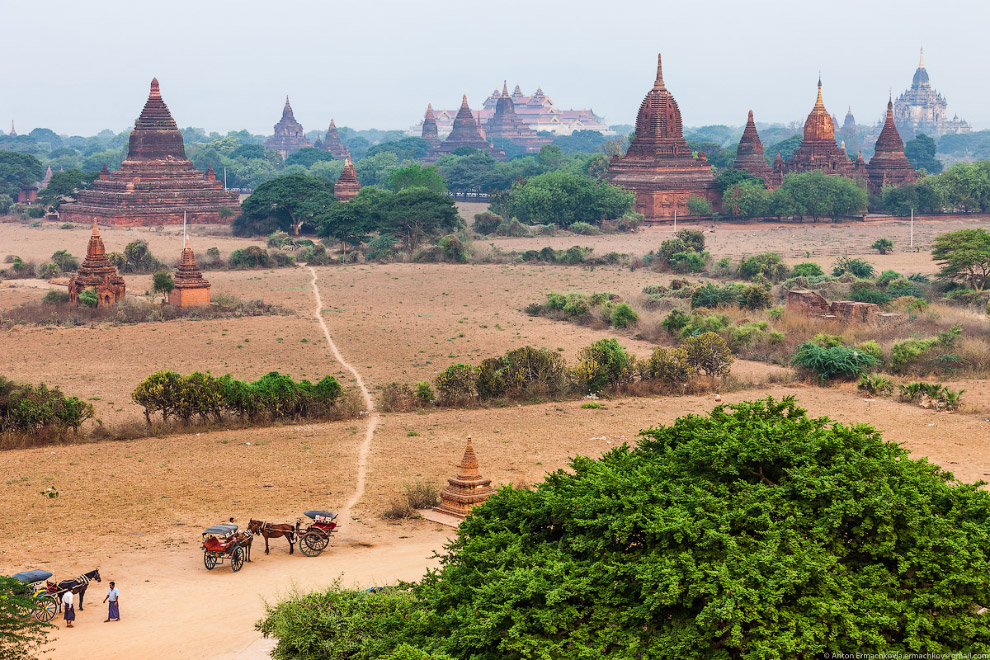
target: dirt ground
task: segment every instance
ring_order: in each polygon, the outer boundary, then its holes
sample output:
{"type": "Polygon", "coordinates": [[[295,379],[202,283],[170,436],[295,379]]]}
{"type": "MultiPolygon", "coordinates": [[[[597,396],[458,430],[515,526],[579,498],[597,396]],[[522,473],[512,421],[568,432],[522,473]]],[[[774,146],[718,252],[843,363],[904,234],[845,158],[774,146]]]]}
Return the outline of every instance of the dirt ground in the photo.
{"type": "MultiPolygon", "coordinates": [[[[635,437],[641,429],[713,407],[711,396],[612,399],[603,410],[581,409],[579,401],[488,409],[381,415],[368,448],[365,492],[342,525],[338,544],[316,559],[288,555],[285,540],[273,540],[269,557],[255,544],[252,563],[235,575],[225,564],[208,573],[202,566],[200,530],[232,516],[244,527],[250,517],[291,523],[307,508],[342,509],[355,492],[368,418],[321,424],[210,432],[0,452],[0,524],[6,539],[0,550],[0,574],[42,567],[65,579],[99,566],[105,583],[91,588],[75,629],[55,632],[52,659],[145,655],[150,645],[159,655],[229,659],[265,656],[253,624],[263,613],[264,598],[273,602],[293,589],[319,589],[341,576],[344,584],[364,587],[421,576],[452,531],[429,521],[385,522],[379,514],[406,482],[423,479],[438,483],[455,474],[467,435],[471,435],[484,474],[498,483],[534,484],[577,454],[595,456],[635,437]],[[105,612],[100,605],[108,578],[118,581],[123,622],[104,624],[105,612]],[[41,494],[50,485],[60,492],[53,500],[41,494]]],[[[579,349],[604,335],[599,330],[527,316],[520,308],[552,291],[613,291],[627,298],[668,277],[644,270],[539,266],[391,264],[316,269],[323,318],[342,355],[373,391],[386,382],[427,380],[453,362],[472,362],[527,344],[551,348],[572,362],[579,349]]],[[[355,378],[332,356],[314,313],[315,300],[307,268],[207,273],[214,291],[283,305],[293,313],[283,316],[63,329],[22,327],[0,334],[0,373],[18,380],[43,381],[90,400],[107,424],[139,420],[141,413],[128,396],[136,384],[155,369],[204,370],[252,379],[274,368],[300,378],[333,374],[351,388],[355,378]]],[[[850,387],[774,386],[766,380],[777,368],[739,361],[732,371],[755,386],[723,395],[727,403],[757,397],[795,395],[810,412],[846,422],[866,422],[967,481],[990,478],[990,458],[985,447],[990,420],[970,414],[941,414],[892,401],[863,399],[850,387]]],[[[720,229],[709,238],[715,258],[799,245],[785,254],[801,262],[805,248],[830,267],[833,250],[846,246],[864,256],[875,237],[890,236],[899,247],[905,226],[896,222],[882,225],[720,229]]],[[[0,251],[40,260],[64,247],[81,257],[89,231],[0,225],[0,251]]],[[[643,254],[669,235],[670,229],[647,229],[632,235],[494,240],[499,247],[593,245],[597,254],[615,249],[643,254]]],[[[928,254],[899,252],[869,261],[904,272],[933,272],[928,254]]],[[[0,287],[0,310],[38,298],[42,292],[0,287]]],[[[198,253],[215,244],[226,254],[241,239],[193,236],[198,253]]],[[[108,249],[120,249],[132,236],[156,232],[107,232],[108,249]]],[[[653,346],[622,336],[622,343],[642,357],[653,346]]],[[[128,291],[144,292],[148,277],[127,277],[128,291]]],[[[959,228],[948,223],[930,230],[932,234],[959,228]]],[[[988,391],[985,381],[960,386],[988,391]]]]}

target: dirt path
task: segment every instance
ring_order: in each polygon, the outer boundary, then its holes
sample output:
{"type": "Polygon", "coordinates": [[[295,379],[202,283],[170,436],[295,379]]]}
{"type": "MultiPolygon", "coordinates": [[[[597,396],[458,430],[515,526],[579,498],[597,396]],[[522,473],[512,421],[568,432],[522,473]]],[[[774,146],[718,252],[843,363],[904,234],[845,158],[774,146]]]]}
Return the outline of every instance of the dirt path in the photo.
{"type": "Polygon", "coordinates": [[[337,361],[352,374],[362,394],[368,418],[365,436],[359,450],[355,490],[351,497],[347,502],[340,514],[341,520],[349,520],[351,516],[351,511],[364,494],[365,488],[368,455],[375,430],[379,422],[379,415],[374,407],[374,403],[359,372],[344,359],[333,339],[322,314],[323,306],[317,280],[317,274],[314,268],[310,266],[311,282],[316,303],[314,315],[320,326],[327,342],[337,361]]]}

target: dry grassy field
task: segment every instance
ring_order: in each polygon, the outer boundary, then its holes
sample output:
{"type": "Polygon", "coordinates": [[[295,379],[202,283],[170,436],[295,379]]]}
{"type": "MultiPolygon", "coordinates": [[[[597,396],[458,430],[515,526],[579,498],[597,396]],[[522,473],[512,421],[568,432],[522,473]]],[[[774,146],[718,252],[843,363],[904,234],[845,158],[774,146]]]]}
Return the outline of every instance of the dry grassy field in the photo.
{"type": "MultiPolygon", "coordinates": [[[[100,584],[91,593],[73,631],[57,631],[52,658],[90,658],[102,655],[108,644],[122,657],[145,652],[149,643],[176,657],[251,657],[258,647],[252,625],[263,611],[262,598],[274,599],[294,588],[319,588],[342,576],[345,583],[365,585],[418,577],[430,566],[451,530],[423,521],[386,521],[379,515],[405,483],[425,479],[440,484],[453,474],[470,434],[485,474],[497,483],[533,484],[577,454],[595,456],[623,442],[633,442],[641,429],[713,407],[707,396],[616,398],[600,410],[582,409],[577,401],[494,408],[382,414],[371,442],[363,448],[367,417],[339,422],[197,433],[0,452],[2,483],[0,574],[44,567],[63,579],[97,566],[121,588],[124,622],[104,626],[100,584]],[[355,492],[361,449],[368,450],[365,492],[342,525],[338,545],[316,559],[288,555],[285,540],[273,540],[271,556],[255,545],[252,563],[236,575],[225,566],[207,573],[199,546],[200,529],[233,516],[243,526],[250,517],[288,523],[310,508],[340,509],[355,492]],[[54,500],[40,494],[51,485],[60,493],[54,500]]],[[[472,362],[528,344],[558,351],[568,360],[609,331],[528,316],[521,309],[552,291],[611,291],[631,300],[648,284],[667,283],[671,276],[644,270],[526,265],[360,264],[314,269],[323,304],[320,313],[343,356],[373,393],[388,381],[425,381],[453,362],[472,362]]],[[[207,272],[214,292],[281,305],[288,315],[65,328],[17,326],[0,334],[0,373],[19,381],[48,383],[91,402],[106,424],[138,423],[143,417],[129,394],[144,377],[158,369],[202,370],[252,379],[274,369],[311,380],[330,373],[352,388],[356,381],[330,352],[317,319],[310,270],[301,267],[275,270],[207,272]]],[[[724,395],[727,403],[755,397],[794,395],[812,414],[876,425],[885,435],[969,481],[990,478],[990,420],[973,412],[939,413],[887,399],[865,400],[852,385],[824,388],[802,383],[772,384],[786,369],[740,360],[732,367],[740,388],[724,395]]],[[[935,235],[980,222],[918,223],[914,235],[921,252],[907,252],[907,222],[806,226],[720,225],[706,236],[714,259],[778,249],[790,263],[812,259],[828,269],[838,254],[864,256],[879,269],[931,273],[936,269],[925,249],[935,235]],[[879,236],[893,239],[897,252],[881,257],[868,247],[879,236]]],[[[40,262],[60,248],[82,257],[90,230],[0,224],[0,251],[40,262]]],[[[476,249],[492,243],[505,251],[590,244],[598,255],[615,250],[642,255],[670,236],[670,228],[649,228],[630,235],[477,240],[476,249]]],[[[157,257],[178,255],[178,235],[145,230],[103,231],[108,250],[118,250],[134,238],[146,238],[157,257]]],[[[223,252],[259,242],[201,233],[190,239],[198,254],[215,245],[223,252]]],[[[42,289],[0,286],[0,311],[39,299],[42,289]]],[[[956,383],[977,400],[990,399],[987,381],[956,383]]],[[[622,343],[642,357],[653,349],[650,343],[620,335],[622,343]]],[[[127,276],[128,293],[141,294],[149,287],[149,276],[127,276]]]]}

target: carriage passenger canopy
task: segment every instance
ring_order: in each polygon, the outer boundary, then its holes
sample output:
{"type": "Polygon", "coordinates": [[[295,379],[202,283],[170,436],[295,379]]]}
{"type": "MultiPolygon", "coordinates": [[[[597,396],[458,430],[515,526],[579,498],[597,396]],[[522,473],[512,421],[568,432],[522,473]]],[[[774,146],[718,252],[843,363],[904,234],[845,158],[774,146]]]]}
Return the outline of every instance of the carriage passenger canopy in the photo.
{"type": "Polygon", "coordinates": [[[238,532],[238,525],[226,523],[224,524],[220,524],[207,528],[203,533],[204,536],[210,534],[220,536],[229,537],[238,532]]]}

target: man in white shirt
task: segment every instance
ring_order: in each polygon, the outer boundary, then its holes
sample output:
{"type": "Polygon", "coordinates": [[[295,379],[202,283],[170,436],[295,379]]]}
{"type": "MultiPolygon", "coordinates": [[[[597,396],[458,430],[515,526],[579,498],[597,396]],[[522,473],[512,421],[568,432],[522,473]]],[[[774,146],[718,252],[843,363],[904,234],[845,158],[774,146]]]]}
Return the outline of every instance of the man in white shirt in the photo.
{"type": "Polygon", "coordinates": [[[115,582],[111,581],[109,583],[109,591],[103,602],[107,602],[109,599],[109,606],[108,617],[104,622],[115,621],[119,621],[120,619],[118,600],[119,600],[119,592],[115,585],[115,582]]]}
{"type": "Polygon", "coordinates": [[[66,621],[66,627],[69,628],[73,627],[73,622],[75,619],[73,590],[66,590],[62,597],[62,604],[64,616],[64,620],[66,621]]]}

